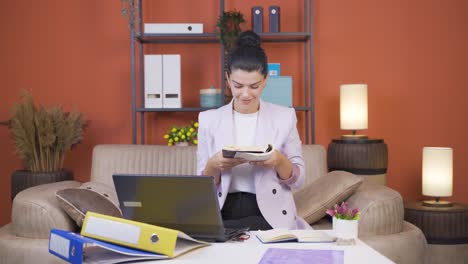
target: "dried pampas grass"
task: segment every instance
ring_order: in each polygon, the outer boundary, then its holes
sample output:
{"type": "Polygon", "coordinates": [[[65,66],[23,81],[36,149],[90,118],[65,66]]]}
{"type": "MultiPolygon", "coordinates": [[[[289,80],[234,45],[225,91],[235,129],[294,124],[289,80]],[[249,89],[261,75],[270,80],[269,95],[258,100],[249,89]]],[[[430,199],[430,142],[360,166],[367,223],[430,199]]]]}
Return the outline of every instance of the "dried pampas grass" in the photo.
{"type": "Polygon", "coordinates": [[[52,172],[62,170],[65,153],[82,140],[83,131],[87,124],[82,113],[78,113],[75,109],[68,113],[64,112],[62,108],[58,107],[54,107],[47,109],[41,106],[38,109],[34,104],[31,94],[25,90],[21,96],[21,101],[12,108],[12,115],[9,124],[12,136],[16,146],[16,151],[24,163],[25,168],[33,172],[52,172]]]}

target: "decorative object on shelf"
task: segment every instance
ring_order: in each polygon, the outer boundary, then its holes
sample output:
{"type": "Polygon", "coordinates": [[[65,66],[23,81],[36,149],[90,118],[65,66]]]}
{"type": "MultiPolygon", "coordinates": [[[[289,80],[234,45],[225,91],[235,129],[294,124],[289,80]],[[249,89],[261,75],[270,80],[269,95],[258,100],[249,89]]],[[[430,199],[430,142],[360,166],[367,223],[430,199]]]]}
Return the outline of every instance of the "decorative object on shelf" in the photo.
{"type": "Polygon", "coordinates": [[[368,128],[368,117],[367,94],[367,84],[344,84],[340,86],[340,123],[341,129],[346,130],[352,130],[352,135],[343,135],[341,139],[366,139],[368,136],[360,135],[356,135],[356,130],[368,128]]]}
{"type": "Polygon", "coordinates": [[[62,108],[58,107],[54,107],[47,109],[41,106],[36,107],[30,92],[24,91],[21,97],[21,102],[17,104],[13,107],[12,114],[9,123],[12,137],[14,141],[17,153],[23,162],[24,166],[24,170],[14,171],[11,177],[11,198],[13,199],[17,193],[26,188],[41,184],[65,180],[72,180],[73,176],[72,172],[63,168],[65,154],[75,146],[82,140],[83,132],[87,125],[85,120],[83,114],[74,110],[70,112],[64,112],[62,108]]]}
{"type": "Polygon", "coordinates": [[[220,41],[224,48],[225,54],[229,54],[234,45],[235,42],[242,31],[240,25],[245,22],[244,15],[239,11],[234,10],[232,11],[227,11],[223,12],[223,15],[219,16],[217,21],[216,28],[216,33],[218,33],[220,41]]]}
{"type": "Polygon", "coordinates": [[[262,33],[263,31],[263,8],[260,6],[255,6],[251,8],[252,26],[252,31],[254,31],[256,33],[262,33]]]}
{"type": "Polygon", "coordinates": [[[215,89],[212,85],[210,88],[206,89],[201,89],[200,92],[200,105],[203,107],[218,107],[222,105],[223,104],[222,99],[221,89],[215,89]]]}
{"type": "Polygon", "coordinates": [[[141,18],[139,16],[138,7],[138,3],[135,2],[137,1],[131,0],[121,0],[122,4],[122,7],[121,12],[122,16],[128,17],[128,26],[131,32],[134,32],[136,36],[140,36],[142,34],[141,33],[138,26],[141,22],[141,18]]]}
{"type": "Polygon", "coordinates": [[[326,213],[332,217],[333,217],[333,230],[337,239],[337,244],[342,245],[346,245],[355,244],[355,240],[358,236],[358,222],[360,214],[358,208],[350,209],[347,202],[342,202],[340,205],[336,204],[333,209],[327,209],[326,213]]]}
{"type": "Polygon", "coordinates": [[[280,32],[280,7],[278,6],[270,6],[269,9],[269,32],[273,33],[277,33],[280,32]]]}
{"type": "Polygon", "coordinates": [[[453,149],[448,147],[424,147],[423,150],[422,173],[422,189],[423,195],[435,197],[435,200],[427,201],[423,201],[423,206],[438,207],[448,207],[453,205],[450,201],[441,201],[439,197],[448,197],[452,196],[453,186],[453,149]]]}
{"type": "Polygon", "coordinates": [[[180,146],[197,145],[198,143],[197,139],[198,127],[199,126],[198,122],[192,122],[191,125],[183,127],[178,127],[174,126],[164,135],[164,139],[166,139],[168,147],[169,146],[174,146],[172,145],[180,146]],[[180,143],[184,143],[185,144],[180,144],[180,143]]]}
{"type": "MultiPolygon", "coordinates": [[[[216,25],[216,32],[222,45],[224,49],[224,72],[227,72],[227,64],[229,55],[237,39],[242,31],[240,25],[245,22],[244,15],[239,11],[234,10],[230,11],[224,11],[222,15],[219,16],[216,25]]],[[[229,87],[228,82],[225,82],[226,87],[225,92],[225,103],[229,103],[232,99],[232,95],[229,87]]]]}

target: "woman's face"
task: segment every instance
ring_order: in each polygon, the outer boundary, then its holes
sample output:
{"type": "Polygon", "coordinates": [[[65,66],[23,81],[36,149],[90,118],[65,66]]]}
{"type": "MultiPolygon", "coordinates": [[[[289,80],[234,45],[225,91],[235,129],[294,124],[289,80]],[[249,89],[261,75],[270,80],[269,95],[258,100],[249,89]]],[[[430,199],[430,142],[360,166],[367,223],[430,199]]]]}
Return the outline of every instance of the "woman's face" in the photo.
{"type": "Polygon", "coordinates": [[[228,76],[228,82],[230,86],[234,100],[234,109],[238,112],[246,114],[250,113],[254,113],[258,111],[259,107],[259,102],[261,94],[266,84],[267,78],[264,78],[260,72],[256,71],[249,72],[242,70],[238,69],[232,71],[230,76],[228,76]]]}

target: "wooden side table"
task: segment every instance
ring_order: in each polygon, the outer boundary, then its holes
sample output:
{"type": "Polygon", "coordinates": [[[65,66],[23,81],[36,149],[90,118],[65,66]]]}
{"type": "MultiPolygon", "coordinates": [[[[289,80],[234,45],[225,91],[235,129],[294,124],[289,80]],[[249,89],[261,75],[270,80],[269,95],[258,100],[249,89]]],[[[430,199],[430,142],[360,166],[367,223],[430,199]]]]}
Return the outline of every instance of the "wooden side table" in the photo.
{"type": "Polygon", "coordinates": [[[405,204],[405,220],[412,223],[421,229],[425,235],[428,243],[431,244],[468,244],[468,205],[458,204],[454,204],[450,207],[431,207],[423,206],[421,202],[410,202],[405,204]]]}
{"type": "Polygon", "coordinates": [[[367,181],[385,185],[388,160],[388,153],[387,146],[383,139],[333,139],[331,143],[328,146],[327,155],[327,159],[329,171],[342,170],[350,172],[355,174],[364,176],[367,181]]]}
{"type": "Polygon", "coordinates": [[[405,204],[405,220],[419,227],[425,235],[426,239],[429,244],[426,250],[425,264],[444,264],[448,263],[455,264],[466,264],[468,259],[468,205],[459,204],[455,204],[451,207],[440,208],[423,206],[421,202],[409,202],[405,204]]]}

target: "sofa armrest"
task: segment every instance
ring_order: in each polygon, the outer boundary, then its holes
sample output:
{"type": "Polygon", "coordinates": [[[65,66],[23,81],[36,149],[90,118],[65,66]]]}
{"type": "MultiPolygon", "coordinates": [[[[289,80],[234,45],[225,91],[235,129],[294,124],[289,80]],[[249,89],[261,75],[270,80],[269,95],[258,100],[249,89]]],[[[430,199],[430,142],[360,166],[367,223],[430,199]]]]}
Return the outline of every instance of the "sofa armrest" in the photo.
{"type": "Polygon", "coordinates": [[[18,193],[14,199],[12,207],[12,223],[13,233],[18,236],[30,238],[45,239],[49,237],[50,229],[57,228],[67,230],[74,230],[76,226],[69,216],[61,209],[55,195],[56,191],[68,188],[77,187],[81,185],[78,181],[62,181],[58,182],[35,186],[18,193]]]}
{"type": "Polygon", "coordinates": [[[403,223],[404,211],[403,201],[401,195],[396,191],[383,185],[374,184],[364,181],[362,185],[358,188],[354,194],[346,200],[351,208],[358,208],[361,212],[359,223],[359,236],[369,236],[395,234],[401,232],[403,223]]]}

